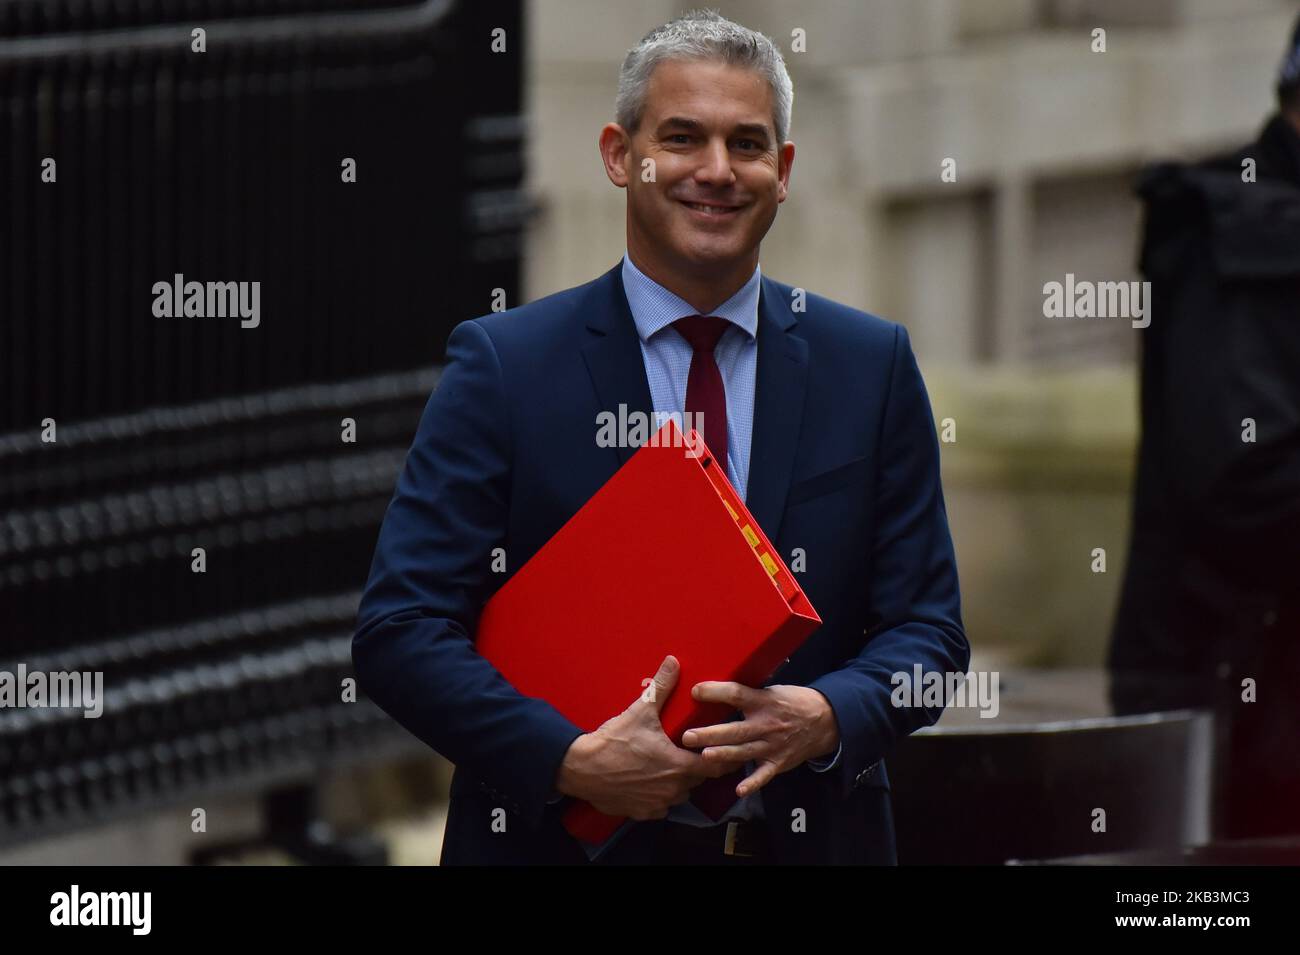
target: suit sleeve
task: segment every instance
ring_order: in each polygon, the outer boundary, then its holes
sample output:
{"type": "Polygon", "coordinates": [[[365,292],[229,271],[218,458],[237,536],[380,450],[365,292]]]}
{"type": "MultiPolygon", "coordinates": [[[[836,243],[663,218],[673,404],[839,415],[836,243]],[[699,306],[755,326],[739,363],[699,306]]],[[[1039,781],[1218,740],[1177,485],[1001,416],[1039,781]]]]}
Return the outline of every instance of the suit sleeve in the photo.
{"type": "Polygon", "coordinates": [[[422,741],[477,779],[531,826],[537,825],[553,792],[556,773],[569,746],[583,731],[545,701],[521,695],[474,647],[474,635],[482,605],[503,580],[491,568],[494,548],[505,547],[511,478],[511,435],[500,364],[488,333],[475,320],[458,324],[448,341],[448,363],[424,411],[381,528],[352,643],[352,656],[358,683],[372,700],[422,741]]]}
{"type": "Polygon", "coordinates": [[[937,721],[944,707],[894,707],[891,698],[896,684],[890,680],[895,673],[911,674],[918,663],[924,673],[966,673],[971,653],[961,620],[957,571],[940,481],[939,448],[929,401],[905,328],[897,326],[887,402],[881,423],[875,505],[876,521],[868,588],[870,609],[878,624],[857,656],[808,684],[828,698],[840,729],[841,748],[838,762],[830,773],[841,796],[847,796],[862,777],[892,748],[898,739],[937,721]]]}

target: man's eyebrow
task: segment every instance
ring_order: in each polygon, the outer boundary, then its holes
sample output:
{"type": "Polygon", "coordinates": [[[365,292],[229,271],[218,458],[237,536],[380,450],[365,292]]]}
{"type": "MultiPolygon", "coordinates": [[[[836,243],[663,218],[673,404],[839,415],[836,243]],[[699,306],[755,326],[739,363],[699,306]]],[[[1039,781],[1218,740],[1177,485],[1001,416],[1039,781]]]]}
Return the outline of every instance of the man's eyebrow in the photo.
{"type": "MultiPolygon", "coordinates": [[[[696,120],[685,117],[668,117],[659,124],[658,131],[662,132],[666,129],[675,127],[688,129],[697,132],[703,130],[703,124],[696,120]]],[[[761,139],[765,142],[770,138],[769,128],[765,124],[753,123],[742,123],[736,125],[732,132],[736,134],[742,134],[761,139]]]]}

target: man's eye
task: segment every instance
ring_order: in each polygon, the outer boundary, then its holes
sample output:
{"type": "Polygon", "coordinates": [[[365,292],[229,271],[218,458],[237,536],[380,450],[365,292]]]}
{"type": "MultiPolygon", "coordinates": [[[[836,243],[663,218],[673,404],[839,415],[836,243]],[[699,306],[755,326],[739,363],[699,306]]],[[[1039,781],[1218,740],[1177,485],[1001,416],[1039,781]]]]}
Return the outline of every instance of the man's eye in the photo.
{"type": "Polygon", "coordinates": [[[688,134],[675,134],[670,137],[671,140],[682,140],[684,141],[690,138],[688,134]]]}
{"type": "Polygon", "coordinates": [[[751,139],[740,140],[739,143],[743,148],[748,148],[761,149],[761,143],[751,139]],[[744,146],[749,143],[748,147],[744,146]]]}

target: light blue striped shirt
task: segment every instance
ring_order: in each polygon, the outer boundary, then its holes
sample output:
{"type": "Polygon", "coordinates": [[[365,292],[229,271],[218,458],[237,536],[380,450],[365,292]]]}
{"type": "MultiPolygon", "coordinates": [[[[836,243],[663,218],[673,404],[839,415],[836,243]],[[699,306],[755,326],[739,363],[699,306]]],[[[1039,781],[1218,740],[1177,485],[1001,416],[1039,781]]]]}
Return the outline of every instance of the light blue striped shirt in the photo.
{"type": "MultiPolygon", "coordinates": [[[[631,312],[635,321],[658,428],[671,416],[682,427],[689,371],[693,356],[692,346],[670,325],[680,318],[699,314],[691,305],[641,272],[625,253],[621,276],[631,312]]],[[[730,298],[708,314],[725,318],[730,324],[715,346],[714,358],[723,379],[726,400],[728,441],[727,456],[728,477],[743,501],[746,497],[752,431],[757,353],[757,312],[761,275],[757,266],[751,278],[730,298]]]]}

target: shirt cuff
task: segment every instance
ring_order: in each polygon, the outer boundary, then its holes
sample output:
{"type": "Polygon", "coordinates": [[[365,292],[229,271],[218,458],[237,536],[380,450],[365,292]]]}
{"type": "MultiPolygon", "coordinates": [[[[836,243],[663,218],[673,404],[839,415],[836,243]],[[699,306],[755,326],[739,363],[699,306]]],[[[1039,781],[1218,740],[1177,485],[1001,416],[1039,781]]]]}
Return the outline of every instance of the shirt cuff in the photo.
{"type": "Polygon", "coordinates": [[[829,762],[825,762],[825,757],[820,757],[806,761],[806,765],[813,771],[819,773],[826,772],[833,768],[838,764],[842,751],[842,742],[841,740],[834,755],[829,762]]]}

